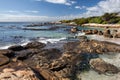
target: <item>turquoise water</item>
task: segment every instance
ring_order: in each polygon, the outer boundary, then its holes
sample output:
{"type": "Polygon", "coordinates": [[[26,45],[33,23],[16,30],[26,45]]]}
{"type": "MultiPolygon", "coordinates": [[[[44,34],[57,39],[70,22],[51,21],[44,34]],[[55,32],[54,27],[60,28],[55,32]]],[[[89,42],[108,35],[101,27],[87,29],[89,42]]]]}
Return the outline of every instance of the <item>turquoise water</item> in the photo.
{"type": "MultiPolygon", "coordinates": [[[[27,23],[23,22],[25,23],[21,22],[23,23],[18,22],[20,23],[14,22],[6,22],[2,23],[1,21],[0,26],[0,47],[14,44],[19,44],[24,43],[29,41],[38,40],[42,41],[43,40],[47,41],[50,40],[52,41],[53,38],[53,41],[58,41],[62,39],[66,40],[64,39],[68,40],[68,38],[70,39],[69,37],[72,37],[76,35],[71,33],[70,32],[70,28],[71,30],[72,26],[58,25],[41,26],[30,27],[26,27],[26,25],[29,25],[33,23],[27,23]],[[39,29],[48,29],[53,27],[57,27],[56,26],[60,27],[54,30],[36,30],[39,29]],[[35,30],[25,30],[27,29],[37,29],[35,30]]],[[[79,26],[79,28],[78,26],[79,30],[94,29],[96,28],[82,27],[79,26]]]]}
{"type": "MultiPolygon", "coordinates": [[[[32,23],[0,23],[0,46],[5,46],[11,44],[20,44],[22,42],[26,41],[35,40],[39,38],[54,39],[58,39],[60,38],[72,36],[73,35],[68,32],[70,31],[66,31],[66,29],[70,29],[71,28],[70,26],[62,27],[59,29],[59,28],[55,30],[23,30],[23,28],[29,28],[31,27],[27,27],[25,26],[32,23]]],[[[32,27],[30,28],[41,29],[45,29],[56,26],[64,26],[62,25],[51,25],[49,26],[42,26],[32,27]]]]}

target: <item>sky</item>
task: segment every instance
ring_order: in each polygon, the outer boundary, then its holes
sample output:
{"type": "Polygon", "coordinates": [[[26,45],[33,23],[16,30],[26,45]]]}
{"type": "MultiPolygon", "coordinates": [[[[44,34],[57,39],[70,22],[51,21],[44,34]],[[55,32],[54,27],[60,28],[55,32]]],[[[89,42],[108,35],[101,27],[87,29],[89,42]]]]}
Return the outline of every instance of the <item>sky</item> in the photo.
{"type": "Polygon", "coordinates": [[[97,16],[104,15],[102,14],[107,13],[120,12],[120,0],[0,0],[0,22],[25,22],[48,21],[54,21],[66,19],[71,19],[84,17],[97,16]]]}

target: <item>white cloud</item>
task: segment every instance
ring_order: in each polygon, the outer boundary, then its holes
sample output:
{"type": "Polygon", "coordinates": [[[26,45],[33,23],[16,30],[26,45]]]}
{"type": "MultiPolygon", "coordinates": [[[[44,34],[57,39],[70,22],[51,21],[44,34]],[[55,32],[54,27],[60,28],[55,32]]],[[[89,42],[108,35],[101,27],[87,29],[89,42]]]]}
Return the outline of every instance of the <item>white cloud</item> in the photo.
{"type": "Polygon", "coordinates": [[[85,6],[75,6],[76,9],[85,9],[87,7],[85,6]]]}
{"type": "Polygon", "coordinates": [[[34,10],[30,11],[32,10],[28,10],[23,12],[30,13],[39,13],[39,11],[34,10]]]}
{"type": "MultiPolygon", "coordinates": [[[[33,21],[31,22],[36,21],[52,21],[66,19],[71,19],[83,17],[96,16],[102,15],[107,12],[111,13],[114,12],[120,12],[120,0],[103,0],[99,2],[94,6],[90,7],[80,6],[75,7],[77,8],[81,8],[81,7],[87,10],[87,11],[81,14],[75,15],[59,16],[54,17],[44,16],[38,16],[28,14],[30,13],[37,13],[40,11],[34,11],[36,10],[30,11],[29,10],[21,12],[19,11],[13,11],[11,10],[7,12],[9,13],[4,13],[2,14],[1,12],[0,17],[1,15],[0,20],[1,21],[18,21],[16,22],[21,21],[33,21]],[[18,13],[19,14],[14,14],[16,12],[20,12],[18,13]]],[[[69,5],[68,2],[69,4],[68,0],[58,0],[60,1],[56,0],[50,0],[54,2],[50,2],[52,3],[61,4],[69,5]]],[[[72,3],[74,3],[73,1],[72,3]]]]}
{"type": "Polygon", "coordinates": [[[76,3],[76,1],[70,0],[34,0],[37,1],[43,1],[56,4],[62,4],[70,6],[71,5],[76,3]]]}
{"type": "Polygon", "coordinates": [[[101,1],[96,5],[92,7],[87,8],[87,10],[86,15],[95,16],[103,15],[105,13],[111,13],[116,12],[120,12],[120,0],[105,0],[101,1]]]}
{"type": "Polygon", "coordinates": [[[76,17],[77,19],[77,16],[72,15],[64,16],[48,17],[50,16],[38,16],[34,15],[22,14],[15,14],[17,15],[11,14],[0,14],[1,18],[0,17],[0,22],[36,22],[40,21],[38,22],[52,21],[57,21],[67,19],[74,19],[76,17]]]}

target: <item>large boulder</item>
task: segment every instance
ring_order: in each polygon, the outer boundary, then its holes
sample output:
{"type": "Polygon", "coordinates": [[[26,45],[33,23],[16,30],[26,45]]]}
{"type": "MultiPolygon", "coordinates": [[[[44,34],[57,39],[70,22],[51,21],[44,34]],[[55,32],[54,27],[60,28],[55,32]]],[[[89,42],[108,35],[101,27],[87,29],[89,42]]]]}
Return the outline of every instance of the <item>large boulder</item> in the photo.
{"type": "Polygon", "coordinates": [[[77,27],[73,27],[72,29],[71,27],[71,32],[74,33],[76,33],[78,31],[77,27]]]}
{"type": "Polygon", "coordinates": [[[85,33],[87,35],[89,35],[93,34],[93,31],[91,30],[86,30],[85,33]]]}
{"type": "Polygon", "coordinates": [[[103,32],[102,31],[98,31],[98,35],[103,35],[103,32]]]}
{"type": "Polygon", "coordinates": [[[118,33],[114,33],[113,36],[115,38],[120,38],[120,32],[116,32],[118,33]]]}
{"type": "Polygon", "coordinates": [[[115,66],[106,62],[103,60],[99,58],[94,58],[96,59],[91,59],[89,63],[90,63],[91,68],[92,68],[100,73],[118,73],[119,71],[119,69],[115,66]]]}
{"type": "Polygon", "coordinates": [[[26,45],[25,48],[29,49],[30,48],[38,48],[36,49],[40,48],[39,49],[44,47],[47,46],[43,43],[35,41],[36,42],[31,42],[26,45]]]}
{"type": "Polygon", "coordinates": [[[97,28],[96,30],[95,28],[92,33],[95,34],[99,33],[98,32],[97,28]]]}
{"type": "Polygon", "coordinates": [[[19,60],[23,60],[27,59],[27,58],[32,56],[37,53],[38,50],[36,49],[26,49],[28,50],[24,50],[17,52],[15,52],[17,60],[18,59],[19,60]]]}
{"type": "Polygon", "coordinates": [[[111,31],[108,29],[106,29],[106,31],[105,29],[103,33],[104,37],[112,38],[114,36],[111,35],[111,31]]]}
{"type": "Polygon", "coordinates": [[[14,51],[20,51],[25,49],[23,46],[19,45],[13,45],[15,46],[11,46],[7,49],[14,51]]]}

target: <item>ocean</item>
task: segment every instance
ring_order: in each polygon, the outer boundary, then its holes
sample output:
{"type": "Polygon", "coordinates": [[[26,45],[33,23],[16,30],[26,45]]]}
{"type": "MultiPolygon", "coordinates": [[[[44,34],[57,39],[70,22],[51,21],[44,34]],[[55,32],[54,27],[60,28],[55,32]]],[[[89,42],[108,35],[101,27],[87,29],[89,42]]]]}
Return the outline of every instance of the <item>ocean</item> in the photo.
{"type": "MultiPolygon", "coordinates": [[[[53,43],[61,41],[69,41],[70,39],[74,40],[74,39],[70,37],[74,37],[76,35],[72,33],[70,33],[70,28],[71,30],[72,26],[61,25],[54,25],[40,26],[30,27],[26,27],[26,26],[34,23],[30,22],[0,22],[0,49],[3,49],[8,47],[12,45],[22,45],[26,44],[31,41],[35,41],[36,40],[41,42],[46,43],[50,42],[53,43]],[[49,30],[49,28],[53,28],[55,27],[55,29],[49,30]],[[58,27],[57,29],[56,26],[58,27]]],[[[90,28],[85,28],[79,27],[80,30],[86,29],[90,29],[90,28]]],[[[91,30],[92,29],[94,28],[91,28],[91,30]]]]}

